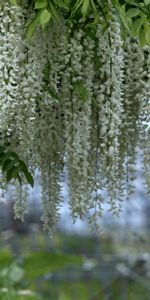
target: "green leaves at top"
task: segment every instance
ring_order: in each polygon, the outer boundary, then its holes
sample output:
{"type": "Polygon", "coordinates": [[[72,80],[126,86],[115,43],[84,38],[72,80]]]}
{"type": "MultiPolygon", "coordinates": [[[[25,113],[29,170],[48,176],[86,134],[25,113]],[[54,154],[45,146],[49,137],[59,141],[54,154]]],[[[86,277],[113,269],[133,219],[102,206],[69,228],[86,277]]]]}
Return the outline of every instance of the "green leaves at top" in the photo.
{"type": "MultiPolygon", "coordinates": [[[[89,24],[91,21],[91,16],[94,21],[93,26],[97,24],[97,20],[99,20],[100,15],[105,16],[105,23],[107,18],[107,8],[108,5],[105,0],[103,0],[100,5],[99,0],[79,0],[75,1],[65,0],[35,0],[34,8],[36,14],[34,18],[27,27],[26,34],[26,38],[30,41],[37,27],[40,26],[44,30],[51,20],[54,22],[60,22],[62,17],[77,20],[82,19],[80,20],[85,21],[89,24]]],[[[112,3],[115,8],[116,12],[116,17],[120,20],[123,36],[130,33],[134,36],[138,36],[141,41],[141,35],[143,24],[146,21],[147,26],[150,21],[150,13],[149,8],[150,0],[144,0],[142,3],[137,0],[125,0],[127,1],[112,0],[112,3]]],[[[13,3],[17,3],[17,0],[9,0],[13,3]]],[[[147,37],[144,42],[147,43],[147,37]]],[[[109,16],[108,18],[108,25],[109,23],[109,16]]]]}
{"type": "Polygon", "coordinates": [[[63,6],[68,8],[64,1],[53,1],[55,2],[48,0],[36,0],[35,2],[34,9],[36,10],[36,14],[33,20],[29,23],[27,27],[25,37],[26,35],[26,39],[30,41],[32,38],[35,32],[37,27],[40,26],[44,30],[45,28],[49,23],[52,18],[54,22],[55,21],[60,22],[60,17],[58,7],[62,7],[63,6]],[[57,3],[58,5],[55,4],[57,3]]]}
{"type": "Polygon", "coordinates": [[[149,31],[150,17],[150,10],[149,3],[150,5],[150,0],[139,1],[137,0],[126,0],[124,1],[112,0],[112,2],[116,9],[120,20],[123,25],[123,32],[125,32],[127,28],[128,35],[129,34],[133,35],[131,36],[136,36],[139,40],[140,44],[142,47],[147,44],[148,45],[150,45],[149,31]]]}
{"type": "Polygon", "coordinates": [[[26,165],[19,157],[14,151],[11,151],[6,148],[7,147],[1,146],[0,149],[0,165],[2,169],[2,172],[5,174],[7,183],[9,183],[12,179],[14,180],[18,180],[19,183],[22,184],[22,176],[23,174],[28,184],[30,184],[33,188],[34,182],[33,178],[26,165]]]}

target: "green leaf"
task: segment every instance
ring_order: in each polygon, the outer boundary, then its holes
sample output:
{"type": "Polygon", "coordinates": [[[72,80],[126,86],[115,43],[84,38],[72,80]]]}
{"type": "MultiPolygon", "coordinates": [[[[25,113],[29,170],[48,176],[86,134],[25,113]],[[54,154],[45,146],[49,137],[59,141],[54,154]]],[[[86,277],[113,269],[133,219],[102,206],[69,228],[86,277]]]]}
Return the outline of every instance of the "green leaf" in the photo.
{"type": "Polygon", "coordinates": [[[140,14],[140,10],[137,8],[130,8],[127,12],[127,17],[132,18],[140,14]]]}
{"type": "Polygon", "coordinates": [[[8,183],[13,179],[16,179],[18,174],[18,170],[16,166],[13,166],[10,170],[9,169],[6,175],[7,184],[8,183]]]}
{"type": "Polygon", "coordinates": [[[83,17],[86,17],[88,10],[90,6],[90,0],[83,0],[82,8],[81,11],[83,15],[83,17]]]}
{"type": "Polygon", "coordinates": [[[11,5],[12,5],[16,6],[17,4],[17,0],[9,0],[11,5]]]}
{"type": "Polygon", "coordinates": [[[0,155],[0,166],[2,164],[6,155],[6,153],[5,152],[1,152],[0,155]]]}
{"type": "Polygon", "coordinates": [[[61,8],[67,9],[68,11],[69,7],[69,3],[66,2],[62,0],[57,1],[59,0],[54,0],[55,5],[60,7],[61,8]]]}
{"type": "Polygon", "coordinates": [[[20,184],[21,186],[22,184],[22,180],[20,174],[18,172],[17,177],[20,184]]]}
{"type": "Polygon", "coordinates": [[[12,159],[16,161],[14,162],[18,162],[19,161],[19,157],[18,156],[15,152],[11,151],[6,152],[6,149],[5,152],[1,152],[0,150],[0,160],[3,164],[4,162],[4,161],[8,159],[12,159]]]}
{"type": "Polygon", "coordinates": [[[96,13],[97,11],[96,4],[95,6],[94,0],[91,0],[91,6],[94,12],[96,13]]]}
{"type": "Polygon", "coordinates": [[[126,0],[126,2],[133,5],[136,4],[136,0],[126,0]]]}
{"type": "Polygon", "coordinates": [[[33,187],[34,185],[34,181],[32,176],[28,170],[28,169],[25,163],[23,162],[25,161],[20,160],[19,163],[19,168],[24,174],[28,183],[33,187]]]}
{"type": "Polygon", "coordinates": [[[31,186],[32,188],[34,185],[34,181],[32,176],[29,171],[25,171],[27,172],[24,172],[25,178],[26,176],[27,181],[31,186]]]}
{"type": "Polygon", "coordinates": [[[29,41],[31,40],[34,33],[39,23],[41,12],[41,10],[29,24],[28,24],[25,35],[26,39],[29,41]]]}
{"type": "Polygon", "coordinates": [[[133,22],[132,29],[131,30],[133,35],[135,36],[139,35],[141,28],[141,27],[143,24],[143,19],[141,18],[139,18],[133,22]]]}
{"type": "Polygon", "coordinates": [[[139,38],[140,43],[141,47],[144,47],[146,44],[147,43],[145,35],[145,29],[143,26],[140,31],[139,38]]]}
{"type": "Polygon", "coordinates": [[[2,146],[0,146],[0,153],[5,151],[6,149],[6,147],[2,146]]]}
{"type": "Polygon", "coordinates": [[[77,12],[80,7],[82,7],[83,3],[83,0],[77,0],[72,10],[72,13],[75,14],[77,12]]]}
{"type": "Polygon", "coordinates": [[[60,18],[56,8],[55,7],[52,3],[53,2],[49,1],[49,5],[51,10],[52,18],[53,16],[55,20],[56,19],[59,23],[60,22],[60,18]]]}
{"type": "Polygon", "coordinates": [[[150,4],[150,0],[144,0],[145,5],[149,5],[150,4]]]}
{"type": "Polygon", "coordinates": [[[28,170],[28,169],[24,161],[23,160],[19,160],[19,169],[23,172],[29,171],[28,170]]]}
{"type": "Polygon", "coordinates": [[[144,28],[145,32],[145,39],[147,44],[150,45],[150,26],[146,25],[144,28]]]}
{"type": "Polygon", "coordinates": [[[2,165],[5,161],[6,160],[10,158],[10,153],[8,152],[3,152],[5,153],[0,153],[0,159],[2,165]]]}
{"type": "Polygon", "coordinates": [[[7,151],[6,147],[2,146],[0,146],[0,164],[2,167],[2,172],[5,173],[6,173],[6,179],[8,184],[11,180],[12,179],[18,179],[19,183],[22,184],[21,175],[20,177],[19,171],[22,171],[24,174],[28,183],[33,187],[34,183],[33,177],[32,176],[28,170],[28,169],[24,161],[20,160],[19,156],[13,151],[7,151]]]}
{"type": "Polygon", "coordinates": [[[40,20],[40,24],[43,30],[44,30],[45,27],[49,22],[51,18],[51,16],[50,12],[46,9],[45,9],[41,12],[39,22],[40,20]]]}
{"type": "Polygon", "coordinates": [[[35,5],[35,9],[42,9],[47,7],[47,0],[36,0],[35,5]]]}
{"type": "Polygon", "coordinates": [[[18,155],[13,151],[11,151],[7,153],[9,154],[11,158],[13,158],[17,161],[19,161],[20,160],[18,155]]]}
{"type": "Polygon", "coordinates": [[[10,160],[9,158],[5,160],[2,164],[2,172],[6,172],[10,170],[15,164],[15,161],[11,159],[10,160]]]}
{"type": "Polygon", "coordinates": [[[114,2],[114,6],[115,4],[116,9],[118,12],[119,17],[121,22],[126,30],[129,31],[128,21],[127,18],[126,13],[125,6],[121,5],[123,6],[119,5],[115,0],[114,2]]]}

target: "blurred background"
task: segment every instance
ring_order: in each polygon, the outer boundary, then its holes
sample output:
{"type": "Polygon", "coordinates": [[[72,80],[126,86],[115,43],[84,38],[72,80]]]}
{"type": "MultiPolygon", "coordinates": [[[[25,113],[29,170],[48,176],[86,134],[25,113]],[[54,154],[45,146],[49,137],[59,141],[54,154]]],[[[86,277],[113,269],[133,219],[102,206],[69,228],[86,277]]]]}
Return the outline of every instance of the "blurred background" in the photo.
{"type": "Polygon", "coordinates": [[[90,232],[87,226],[87,222],[82,222],[78,220],[73,224],[68,205],[67,196],[67,189],[64,182],[63,191],[64,203],[60,209],[61,217],[56,232],[53,237],[49,237],[43,230],[41,220],[40,186],[37,183],[34,188],[30,192],[30,200],[29,198],[30,211],[23,222],[13,219],[13,204],[15,199],[12,199],[11,192],[4,196],[1,191],[0,205],[0,300],[25,300],[33,300],[37,299],[46,300],[150,300],[150,202],[145,193],[141,166],[137,164],[137,178],[134,183],[135,187],[135,192],[130,198],[125,200],[122,204],[122,211],[118,218],[113,216],[104,208],[104,214],[101,220],[101,224],[103,231],[100,236],[90,232]]]}

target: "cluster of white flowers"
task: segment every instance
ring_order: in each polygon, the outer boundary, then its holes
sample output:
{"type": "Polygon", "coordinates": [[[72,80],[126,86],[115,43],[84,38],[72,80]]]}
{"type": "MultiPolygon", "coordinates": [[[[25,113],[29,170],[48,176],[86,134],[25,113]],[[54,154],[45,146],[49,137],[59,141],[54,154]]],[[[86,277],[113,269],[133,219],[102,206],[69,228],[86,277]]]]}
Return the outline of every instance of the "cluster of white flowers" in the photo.
{"type": "Polygon", "coordinates": [[[24,59],[24,52],[22,46],[22,15],[20,9],[5,4],[5,1],[2,1],[0,11],[0,130],[3,137],[11,135],[15,130],[17,128],[18,122],[15,111],[19,104],[18,99],[21,79],[20,75],[21,67],[21,63],[24,59]]]}
{"type": "MultiPolygon", "coordinates": [[[[62,200],[61,191],[64,169],[67,174],[69,190],[69,201],[73,219],[88,217],[89,223],[97,227],[97,220],[101,215],[104,200],[103,191],[106,196],[106,201],[113,213],[117,213],[120,208],[119,200],[132,190],[132,180],[134,176],[134,168],[136,153],[136,147],[140,145],[137,138],[144,136],[143,147],[145,171],[148,185],[150,180],[149,164],[150,160],[149,145],[150,141],[148,127],[149,119],[149,84],[150,52],[149,48],[143,51],[135,40],[128,36],[124,44],[121,39],[120,24],[114,12],[110,7],[109,19],[109,28],[104,30],[101,17],[95,31],[77,26],[75,29],[73,24],[67,25],[62,20],[61,24],[52,24],[43,31],[38,28],[31,41],[27,42],[24,37],[25,29],[25,21],[28,17],[28,10],[23,6],[10,6],[9,1],[2,1],[0,8],[0,133],[2,142],[9,141],[11,149],[15,149],[26,162],[31,170],[39,169],[41,176],[42,195],[43,205],[43,221],[46,229],[53,227],[59,216],[59,209],[62,200]]],[[[16,216],[23,218],[23,214],[27,209],[26,191],[16,187],[17,194],[15,208],[16,216]]]]}
{"type": "Polygon", "coordinates": [[[126,195],[128,196],[133,192],[134,188],[135,170],[134,166],[136,162],[139,136],[139,122],[140,118],[139,118],[141,111],[141,106],[143,95],[143,75],[144,57],[143,50],[139,46],[138,42],[134,39],[130,37],[126,38],[125,47],[124,57],[125,71],[124,94],[124,114],[122,130],[122,141],[121,145],[123,154],[126,157],[125,162],[126,186],[126,195]]]}
{"type": "Polygon", "coordinates": [[[14,207],[14,212],[15,218],[22,219],[20,220],[24,221],[24,217],[27,212],[28,214],[28,200],[27,202],[28,198],[28,187],[23,187],[18,184],[18,185],[15,186],[14,195],[15,200],[14,207]]]}
{"type": "Polygon", "coordinates": [[[102,25],[99,25],[97,32],[98,46],[98,57],[101,62],[99,68],[99,74],[95,92],[96,94],[99,118],[100,135],[99,137],[101,140],[101,151],[100,155],[101,167],[102,174],[100,176],[103,182],[103,188],[107,189],[108,195],[108,201],[110,205],[110,209],[114,212],[117,211],[118,206],[117,204],[117,200],[119,196],[117,192],[120,188],[118,180],[119,180],[118,172],[120,172],[120,166],[119,168],[120,160],[119,152],[120,142],[120,138],[123,114],[123,82],[124,58],[119,23],[115,19],[113,14],[111,14],[111,18],[109,30],[102,34],[103,30],[102,25]]]}

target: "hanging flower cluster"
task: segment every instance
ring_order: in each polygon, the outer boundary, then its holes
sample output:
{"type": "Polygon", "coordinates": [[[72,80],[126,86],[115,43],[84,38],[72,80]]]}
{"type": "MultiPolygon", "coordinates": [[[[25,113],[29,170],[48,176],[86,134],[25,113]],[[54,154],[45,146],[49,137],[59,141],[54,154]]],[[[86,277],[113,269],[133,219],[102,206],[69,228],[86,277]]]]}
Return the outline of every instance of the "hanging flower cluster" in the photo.
{"type": "MultiPolygon", "coordinates": [[[[150,132],[148,127],[150,107],[149,98],[149,83],[150,49],[141,49],[136,39],[129,37],[123,42],[121,36],[120,24],[114,11],[110,4],[109,21],[109,27],[105,28],[101,16],[97,26],[88,30],[82,26],[67,23],[62,19],[61,24],[52,24],[43,31],[38,27],[30,43],[24,38],[25,26],[29,12],[25,5],[19,6],[10,6],[9,1],[1,1],[0,12],[0,127],[1,141],[4,143],[8,142],[11,150],[15,149],[25,161],[33,173],[38,169],[40,173],[43,204],[43,221],[46,229],[53,228],[59,216],[59,208],[62,202],[61,189],[65,172],[69,189],[69,202],[73,219],[87,217],[91,225],[97,227],[98,220],[102,213],[104,200],[109,206],[111,211],[116,214],[120,209],[120,201],[132,191],[133,187],[134,169],[137,147],[141,147],[144,159],[144,166],[148,188],[150,189],[150,172],[149,168],[150,156],[150,132]]],[[[17,187],[18,194],[15,209],[17,217],[23,218],[23,214],[26,210],[25,189],[21,190],[17,187]]]]}

